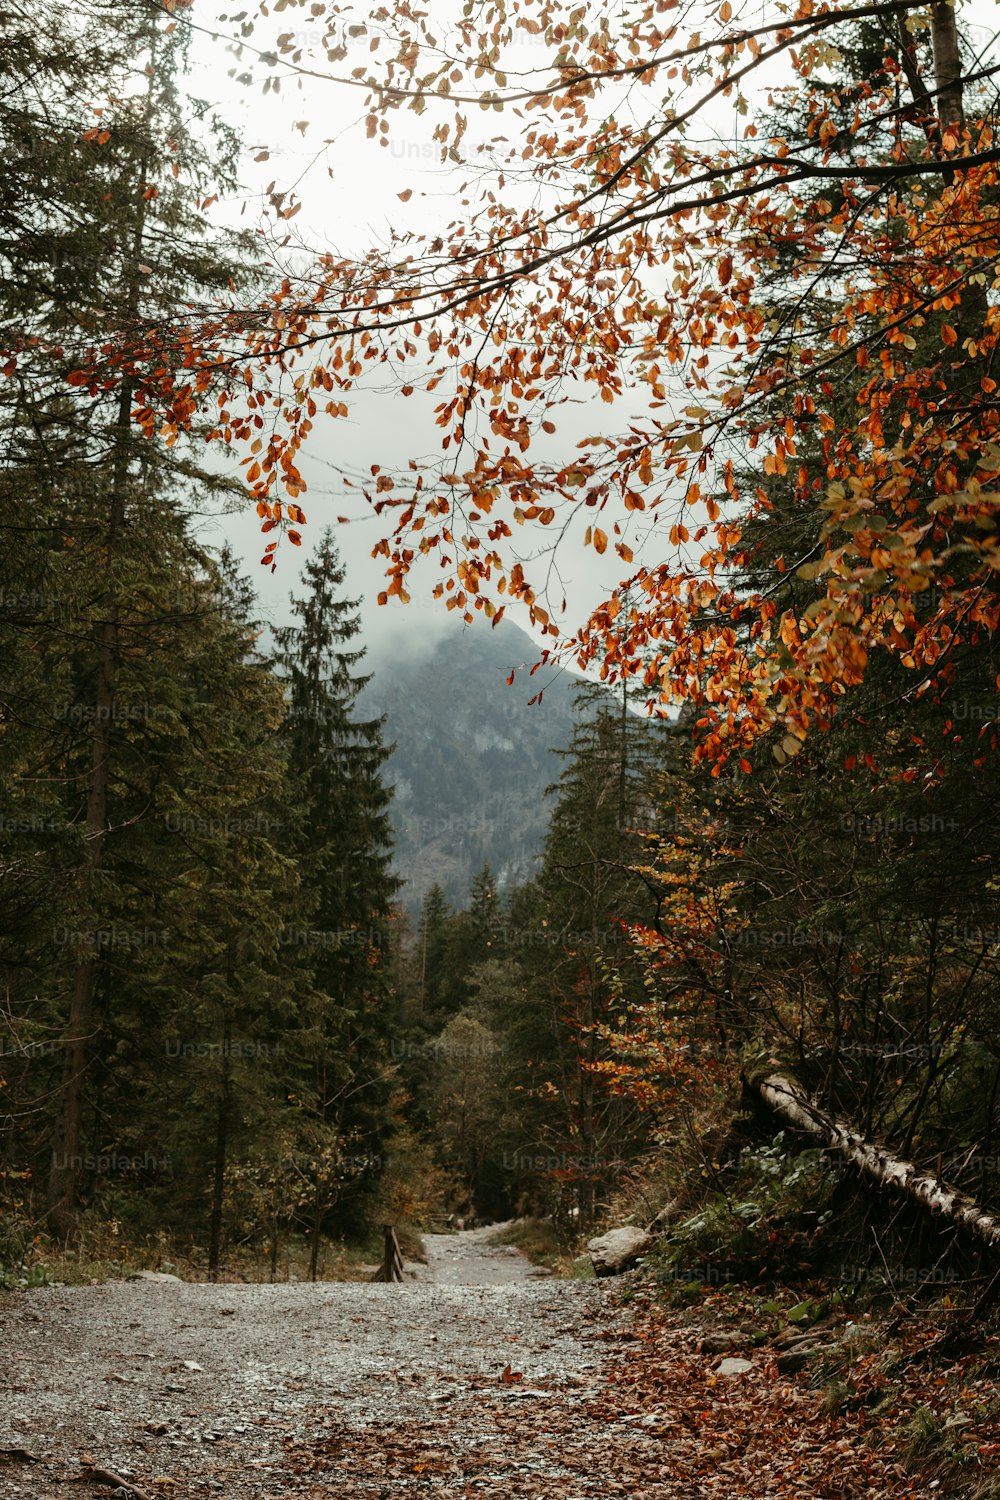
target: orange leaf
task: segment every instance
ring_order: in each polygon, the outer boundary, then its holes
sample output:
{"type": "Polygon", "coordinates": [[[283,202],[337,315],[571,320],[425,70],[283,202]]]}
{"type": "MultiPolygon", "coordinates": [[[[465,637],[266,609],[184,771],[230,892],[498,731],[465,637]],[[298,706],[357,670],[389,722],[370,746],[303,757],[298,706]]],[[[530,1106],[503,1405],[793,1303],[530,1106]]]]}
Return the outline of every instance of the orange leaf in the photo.
{"type": "Polygon", "coordinates": [[[599,554],[603,554],[606,549],[608,540],[607,535],[601,528],[595,527],[593,533],[593,544],[596,550],[599,554]]]}

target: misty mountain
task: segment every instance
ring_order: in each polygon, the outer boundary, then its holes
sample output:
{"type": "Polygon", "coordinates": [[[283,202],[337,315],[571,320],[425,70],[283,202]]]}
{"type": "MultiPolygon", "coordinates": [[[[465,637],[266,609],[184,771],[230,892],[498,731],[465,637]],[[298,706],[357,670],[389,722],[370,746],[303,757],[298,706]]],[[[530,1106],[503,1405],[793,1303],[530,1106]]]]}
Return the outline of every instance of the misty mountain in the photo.
{"type": "Polygon", "coordinates": [[[362,712],[386,715],[385,742],[396,746],[384,772],[395,791],[391,812],[396,834],[395,867],[405,886],[399,895],[415,918],[428,887],[439,882],[454,906],[464,905],[471,880],[488,861],[502,893],[532,874],[543,845],[549,812],[545,791],[559,776],[562,764],[554,750],[567,747],[572,736],[573,700],[581,679],[565,671],[540,668],[533,677],[528,674],[539,656],[539,646],[516,626],[504,620],[495,630],[480,624],[439,637],[421,653],[370,658],[365,665],[374,674],[363,698],[362,712]],[[506,681],[514,667],[518,669],[512,687],[506,681]],[[528,702],[542,688],[542,703],[528,702]]]}

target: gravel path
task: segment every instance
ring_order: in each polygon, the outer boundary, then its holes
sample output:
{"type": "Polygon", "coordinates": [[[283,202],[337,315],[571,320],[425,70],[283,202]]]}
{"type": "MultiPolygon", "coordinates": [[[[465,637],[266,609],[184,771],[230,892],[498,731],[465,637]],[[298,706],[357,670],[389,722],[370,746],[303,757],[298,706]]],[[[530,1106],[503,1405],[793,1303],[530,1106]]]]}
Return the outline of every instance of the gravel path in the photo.
{"type": "Polygon", "coordinates": [[[548,1276],[549,1272],[533,1265],[512,1246],[496,1245],[491,1242],[503,1226],[495,1226],[455,1234],[429,1234],[422,1236],[427,1265],[410,1267],[418,1281],[444,1285],[471,1285],[482,1286],[520,1282],[548,1276]]]}
{"type": "Polygon", "coordinates": [[[38,1289],[13,1296],[0,1313],[0,1498],[7,1500],[66,1500],[113,1493],[97,1471],[106,1470],[130,1481],[135,1495],[180,1497],[224,1494],[237,1500],[292,1496],[540,1496],[578,1500],[613,1494],[656,1495],[655,1472],[633,1488],[608,1469],[607,1360],[626,1315],[609,1310],[600,1285],[548,1280],[513,1249],[488,1245],[491,1230],[427,1238],[428,1265],[403,1285],[349,1284],[209,1285],[144,1282],[38,1289]]]}

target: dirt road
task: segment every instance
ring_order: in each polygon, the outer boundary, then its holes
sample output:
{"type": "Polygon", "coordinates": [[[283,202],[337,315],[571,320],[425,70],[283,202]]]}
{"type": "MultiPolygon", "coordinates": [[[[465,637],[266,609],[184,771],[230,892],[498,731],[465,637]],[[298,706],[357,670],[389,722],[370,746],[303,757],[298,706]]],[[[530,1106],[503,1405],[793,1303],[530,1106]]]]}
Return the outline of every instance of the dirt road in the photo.
{"type": "Polygon", "coordinates": [[[13,1296],[0,1314],[0,1498],[6,1500],[65,1500],[113,1493],[100,1471],[121,1475],[138,1495],[182,1497],[218,1494],[240,1500],[286,1496],[548,1497],[552,1500],[583,1500],[611,1494],[655,1495],[662,1446],[638,1487],[620,1478],[612,1457],[620,1442],[635,1462],[635,1428],[613,1431],[602,1408],[608,1387],[604,1366],[627,1317],[610,1309],[598,1285],[547,1280],[513,1250],[489,1246],[489,1231],[427,1237],[428,1264],[403,1285],[346,1284],[208,1285],[142,1282],[41,1289],[13,1296]]]}
{"type": "Polygon", "coordinates": [[[499,1225],[455,1234],[427,1234],[422,1237],[427,1265],[409,1267],[418,1281],[440,1285],[466,1285],[485,1286],[540,1279],[549,1275],[544,1269],[534,1266],[514,1247],[494,1244],[499,1225]]]}

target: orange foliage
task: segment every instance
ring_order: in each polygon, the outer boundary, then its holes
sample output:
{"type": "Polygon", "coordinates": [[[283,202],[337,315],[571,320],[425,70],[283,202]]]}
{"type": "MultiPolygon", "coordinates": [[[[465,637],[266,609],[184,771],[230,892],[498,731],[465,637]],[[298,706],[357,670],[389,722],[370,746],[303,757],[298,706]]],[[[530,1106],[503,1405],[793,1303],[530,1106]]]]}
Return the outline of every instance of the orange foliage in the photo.
{"type": "MultiPolygon", "coordinates": [[[[300,282],[286,276],[261,308],[227,310],[129,342],[110,341],[70,380],[98,391],[130,373],[138,381],[137,422],[170,441],[211,406],[216,436],[245,450],[246,485],[267,530],[296,542],[305,485],[296,460],[318,417],[343,418],[350,392],[373,365],[392,368],[404,394],[448,384],[437,411],[442,461],[374,478],[365,495],[383,525],[384,599],[405,598],[417,559],[435,555],[443,566],[435,591],[453,607],[501,618],[505,600],[522,600],[552,645],[611,679],[641,674],[653,701],[692,699],[703,709],[699,754],[719,764],[777,725],[794,744],[828,721],[835,698],[863,679],[872,651],[891,651],[912,671],[915,692],[948,670],[949,653],[997,627],[999,415],[993,371],[1000,307],[988,294],[1000,284],[1000,153],[987,118],[926,129],[921,155],[903,147],[892,89],[859,88],[852,135],[872,149],[846,156],[823,96],[809,82],[827,58],[830,28],[907,6],[795,3],[766,24],[745,25],[729,4],[705,13],[698,33],[676,0],[659,0],[626,21],[543,3],[456,16],[457,42],[439,48],[423,14],[397,7],[398,44],[384,50],[374,22],[354,28],[372,56],[334,81],[366,93],[369,136],[387,145],[398,111],[436,108],[442,161],[460,159],[471,106],[501,111],[516,130],[494,140],[502,170],[463,191],[456,220],[439,235],[396,239],[357,261],[329,254],[300,282]],[[737,478],[747,457],[824,518],[818,553],[786,562],[816,587],[802,614],[779,616],[770,597],[736,589],[743,527],[767,502],[737,478]],[[581,508],[588,513],[587,544],[632,568],[579,631],[561,631],[552,604],[511,548],[519,526],[561,528],[581,508]],[[644,392],[644,411],[614,433],[607,420],[568,457],[546,458],[568,386],[592,390],[609,414],[625,390],[644,392]],[[786,62],[796,80],[797,139],[761,139],[743,95],[786,62]],[[775,327],[760,288],[780,255],[805,295],[821,280],[833,305],[824,333],[786,313],[775,327]],[[726,144],[707,149],[684,127],[723,97],[748,121],[726,144]],[[540,82],[511,84],[496,59],[521,34],[549,47],[540,82]],[[619,123],[608,105],[625,84],[647,104],[648,124],[619,123]],[[818,495],[799,459],[803,440],[819,433],[827,474],[818,495]],[[663,537],[662,559],[633,566],[637,517],[663,537]],[[835,412],[838,385],[860,370],[865,378],[849,421],[835,412]],[[928,619],[913,600],[933,585],[937,605],[928,619]]],[[[310,25],[326,32],[331,66],[346,56],[335,6],[310,4],[310,25]]],[[[312,72],[290,30],[277,45],[282,67],[312,72]]]]}

